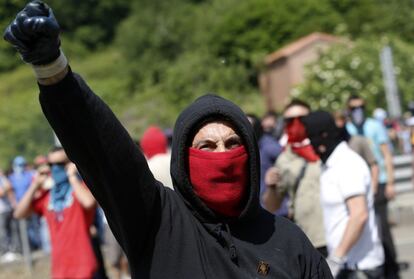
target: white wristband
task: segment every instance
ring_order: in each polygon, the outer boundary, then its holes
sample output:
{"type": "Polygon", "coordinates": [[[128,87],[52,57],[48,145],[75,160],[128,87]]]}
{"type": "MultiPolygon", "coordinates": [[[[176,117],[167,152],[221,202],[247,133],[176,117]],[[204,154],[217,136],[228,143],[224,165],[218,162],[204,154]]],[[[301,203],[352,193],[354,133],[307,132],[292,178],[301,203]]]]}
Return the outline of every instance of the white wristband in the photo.
{"type": "Polygon", "coordinates": [[[56,60],[49,64],[43,65],[32,65],[32,67],[35,73],[36,78],[40,79],[47,78],[54,76],[64,70],[65,68],[68,64],[68,62],[62,50],[60,50],[60,55],[56,60]]]}

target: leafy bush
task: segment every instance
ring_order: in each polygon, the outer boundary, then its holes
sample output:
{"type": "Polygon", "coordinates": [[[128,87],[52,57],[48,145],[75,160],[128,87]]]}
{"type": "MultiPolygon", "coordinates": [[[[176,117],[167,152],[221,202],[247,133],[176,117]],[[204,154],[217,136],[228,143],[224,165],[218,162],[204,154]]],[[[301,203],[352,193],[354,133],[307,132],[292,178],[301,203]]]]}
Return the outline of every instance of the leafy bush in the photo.
{"type": "Polygon", "coordinates": [[[414,83],[412,76],[414,73],[414,46],[410,44],[405,43],[398,39],[394,39],[390,40],[385,38],[381,41],[377,39],[373,38],[358,41],[351,45],[338,45],[332,48],[327,52],[322,54],[320,60],[310,64],[307,68],[306,82],[293,90],[293,96],[302,98],[308,100],[311,104],[313,108],[318,108],[336,110],[343,108],[345,103],[349,96],[354,94],[359,95],[367,100],[368,109],[372,111],[375,107],[381,107],[386,108],[386,100],[380,62],[380,52],[384,45],[388,44],[392,47],[393,51],[395,70],[400,96],[404,107],[413,97],[414,83]]]}

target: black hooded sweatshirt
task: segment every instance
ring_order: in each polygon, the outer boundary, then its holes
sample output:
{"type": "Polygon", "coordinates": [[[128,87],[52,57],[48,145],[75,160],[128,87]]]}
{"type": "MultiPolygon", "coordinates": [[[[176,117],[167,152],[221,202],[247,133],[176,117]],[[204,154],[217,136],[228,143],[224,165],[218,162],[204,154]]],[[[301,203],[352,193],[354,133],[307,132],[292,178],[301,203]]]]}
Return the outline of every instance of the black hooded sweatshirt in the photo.
{"type": "Polygon", "coordinates": [[[301,230],[289,221],[272,215],[259,207],[259,154],[253,130],[241,110],[234,104],[217,96],[209,95],[200,98],[183,111],[176,122],[173,140],[171,170],[175,191],[170,190],[154,179],[140,150],[106,104],[90,90],[84,81],[77,75],[69,72],[63,80],[51,86],[40,86],[40,100],[43,111],[61,142],[69,157],[77,166],[86,183],[105,212],[111,229],[127,255],[131,268],[132,278],[278,278],[332,278],[326,262],[314,248],[301,230]],[[235,127],[245,146],[249,156],[249,171],[250,183],[244,209],[238,218],[226,219],[216,215],[195,194],[190,183],[187,168],[187,150],[190,141],[200,125],[215,119],[227,120],[235,127]]]}

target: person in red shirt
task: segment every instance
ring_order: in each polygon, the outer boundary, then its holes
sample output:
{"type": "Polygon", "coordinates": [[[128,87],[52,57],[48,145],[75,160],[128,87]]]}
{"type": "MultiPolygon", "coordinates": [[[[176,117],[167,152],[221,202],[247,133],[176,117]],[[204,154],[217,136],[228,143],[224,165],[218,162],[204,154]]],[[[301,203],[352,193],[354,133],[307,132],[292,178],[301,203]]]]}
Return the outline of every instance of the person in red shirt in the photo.
{"type": "Polygon", "coordinates": [[[27,192],[17,206],[13,216],[16,218],[24,218],[34,212],[45,217],[48,224],[51,240],[51,278],[56,279],[92,279],[97,267],[96,258],[92,248],[89,229],[92,224],[95,211],[96,201],[82,181],[79,176],[75,165],[70,162],[66,154],[62,148],[56,148],[49,153],[48,160],[54,185],[50,191],[42,190],[41,186],[50,175],[46,172],[41,172],[37,173],[27,192]]]}

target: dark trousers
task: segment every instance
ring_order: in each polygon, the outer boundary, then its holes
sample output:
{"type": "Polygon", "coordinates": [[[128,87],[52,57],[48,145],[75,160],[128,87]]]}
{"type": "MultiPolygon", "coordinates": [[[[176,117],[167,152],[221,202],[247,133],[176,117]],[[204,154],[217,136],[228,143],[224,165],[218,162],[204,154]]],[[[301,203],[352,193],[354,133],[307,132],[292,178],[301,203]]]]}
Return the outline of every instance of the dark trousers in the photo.
{"type": "Polygon", "coordinates": [[[390,227],[388,221],[388,201],[385,195],[385,184],[379,184],[377,193],[375,196],[375,203],[374,203],[377,222],[378,220],[379,233],[382,243],[385,255],[384,270],[385,278],[388,279],[399,278],[399,269],[397,261],[397,256],[396,251],[391,233],[390,227]]]}
{"type": "Polygon", "coordinates": [[[382,266],[377,268],[369,270],[351,270],[345,269],[340,271],[340,273],[334,278],[337,279],[384,279],[387,277],[384,277],[383,267],[382,266]]]}
{"type": "Polygon", "coordinates": [[[11,212],[3,212],[5,213],[0,213],[0,256],[5,253],[9,251],[9,238],[10,226],[11,212]]]}

